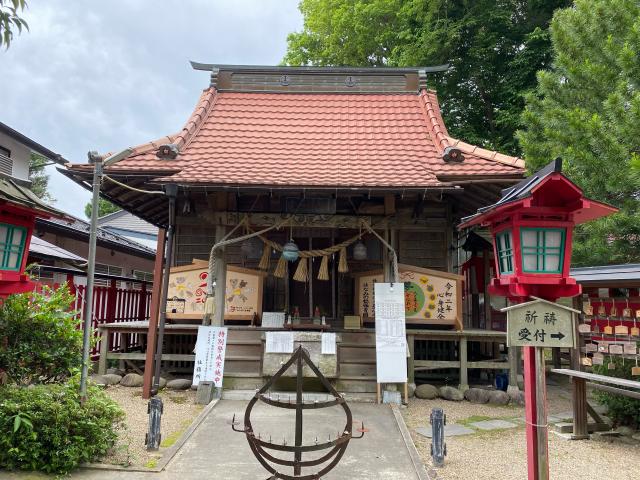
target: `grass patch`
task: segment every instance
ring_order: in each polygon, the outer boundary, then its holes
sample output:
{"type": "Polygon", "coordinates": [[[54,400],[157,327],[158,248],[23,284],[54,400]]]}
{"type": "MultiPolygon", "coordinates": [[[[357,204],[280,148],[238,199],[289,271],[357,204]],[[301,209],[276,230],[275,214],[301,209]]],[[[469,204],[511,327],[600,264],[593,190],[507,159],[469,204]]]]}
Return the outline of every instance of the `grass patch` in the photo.
{"type": "Polygon", "coordinates": [[[486,416],[475,415],[464,419],[458,420],[456,423],[467,426],[472,423],[477,422],[489,420],[490,420],[494,419],[492,417],[486,416]]]}
{"type": "Polygon", "coordinates": [[[158,462],[158,460],[156,459],[151,459],[145,463],[143,467],[151,469],[156,467],[158,462]]]}
{"type": "Polygon", "coordinates": [[[176,442],[183,434],[191,424],[193,422],[190,420],[183,421],[180,429],[170,434],[165,438],[161,441],[161,447],[166,448],[170,447],[176,443],[176,442]]]}
{"type": "Polygon", "coordinates": [[[173,402],[177,404],[183,404],[187,403],[187,397],[183,395],[176,395],[174,396],[169,396],[169,399],[173,402]]]}

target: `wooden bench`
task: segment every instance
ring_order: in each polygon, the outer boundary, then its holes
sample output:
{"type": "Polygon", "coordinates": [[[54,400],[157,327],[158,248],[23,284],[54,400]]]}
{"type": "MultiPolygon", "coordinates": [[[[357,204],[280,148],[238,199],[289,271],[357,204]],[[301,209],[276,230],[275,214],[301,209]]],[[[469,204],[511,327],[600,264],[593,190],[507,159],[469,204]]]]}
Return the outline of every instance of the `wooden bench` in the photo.
{"type": "Polygon", "coordinates": [[[587,401],[586,392],[587,385],[592,388],[636,399],[640,399],[640,382],[631,380],[568,369],[552,369],[551,371],[557,374],[566,375],[572,378],[574,392],[573,399],[573,439],[589,439],[587,417],[588,412],[597,423],[603,423],[597,414],[590,406],[587,401]]]}

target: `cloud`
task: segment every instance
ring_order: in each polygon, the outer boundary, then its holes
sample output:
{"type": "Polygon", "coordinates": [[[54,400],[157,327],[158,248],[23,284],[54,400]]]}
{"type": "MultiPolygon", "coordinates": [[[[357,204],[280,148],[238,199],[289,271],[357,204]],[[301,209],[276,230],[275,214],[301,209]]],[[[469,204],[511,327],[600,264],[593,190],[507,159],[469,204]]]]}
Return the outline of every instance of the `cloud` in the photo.
{"type": "MultiPolygon", "coordinates": [[[[25,15],[31,30],[15,38],[9,50],[0,52],[0,120],[75,163],[85,162],[88,150],[111,151],[146,142],[178,130],[191,112],[202,89],[207,87],[209,79],[207,73],[192,71],[188,60],[215,63],[254,64],[278,64],[285,53],[287,33],[301,28],[302,19],[297,9],[297,0],[183,0],[179,2],[144,0],[114,0],[107,2],[89,2],[78,0],[50,0],[31,3],[25,15]]],[[[80,216],[89,197],[87,192],[51,168],[51,189],[59,208],[80,216]]]]}

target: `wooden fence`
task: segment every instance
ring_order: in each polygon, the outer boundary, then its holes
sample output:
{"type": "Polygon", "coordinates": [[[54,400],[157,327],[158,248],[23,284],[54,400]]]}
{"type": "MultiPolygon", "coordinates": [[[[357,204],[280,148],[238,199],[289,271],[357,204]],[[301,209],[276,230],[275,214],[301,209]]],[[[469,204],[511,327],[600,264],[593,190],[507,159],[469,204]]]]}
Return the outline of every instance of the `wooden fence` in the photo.
{"type": "MultiPolygon", "coordinates": [[[[98,327],[103,324],[137,321],[148,321],[150,316],[151,294],[150,283],[131,279],[126,280],[132,288],[122,288],[117,285],[124,282],[122,278],[112,278],[107,280],[108,286],[94,285],[92,331],[93,339],[91,347],[91,355],[93,360],[98,360],[100,349],[100,337],[98,333],[98,327]]],[[[116,352],[128,351],[142,346],[141,341],[141,336],[136,334],[115,334],[110,337],[109,352],[116,352]]],[[[68,275],[67,280],[71,293],[75,296],[75,302],[72,308],[78,313],[78,318],[83,319],[86,306],[86,285],[75,285],[73,275],[68,275]]],[[[53,284],[56,289],[60,284],[53,284]]]]}

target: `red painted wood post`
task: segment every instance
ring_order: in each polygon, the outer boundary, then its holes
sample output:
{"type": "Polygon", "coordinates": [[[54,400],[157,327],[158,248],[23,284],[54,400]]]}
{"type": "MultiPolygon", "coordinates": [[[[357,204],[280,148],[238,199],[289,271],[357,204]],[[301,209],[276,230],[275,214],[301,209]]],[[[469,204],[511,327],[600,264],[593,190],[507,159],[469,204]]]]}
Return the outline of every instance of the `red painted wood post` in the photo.
{"type": "Polygon", "coordinates": [[[538,480],[538,470],[537,437],[537,430],[536,375],[535,352],[535,347],[523,347],[524,367],[525,411],[526,429],[528,468],[528,480],[538,480]]]}
{"type": "Polygon", "coordinates": [[[147,299],[147,295],[146,282],[142,282],[139,294],[139,299],[138,308],[137,321],[143,321],[146,319],[147,299]]]}
{"type": "MultiPolygon", "coordinates": [[[[117,293],[116,280],[111,280],[108,288],[105,293],[106,293],[106,308],[105,315],[104,319],[99,319],[104,321],[104,323],[110,323],[115,322],[116,311],[117,303],[117,293]]],[[[110,345],[110,349],[115,349],[120,346],[116,344],[115,334],[112,338],[113,345],[110,345]]]]}

